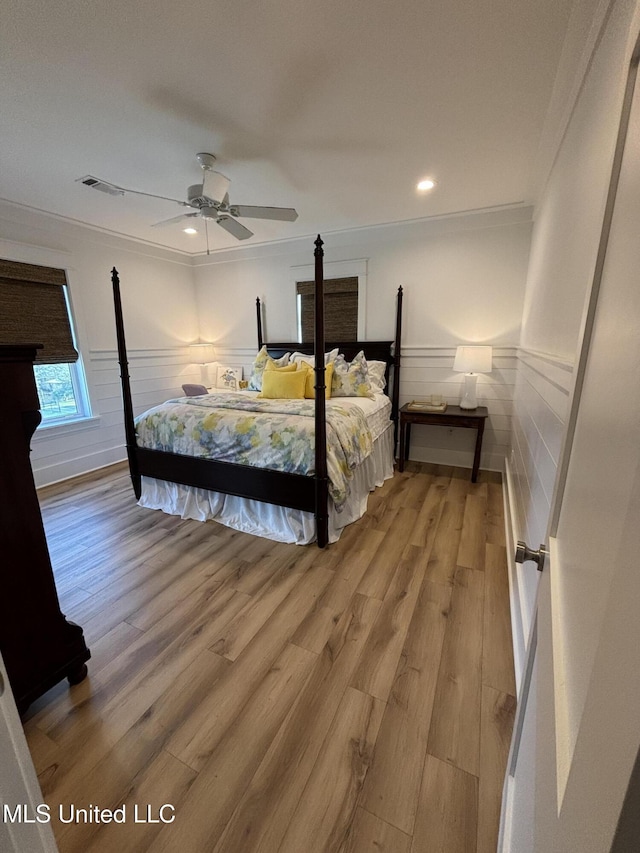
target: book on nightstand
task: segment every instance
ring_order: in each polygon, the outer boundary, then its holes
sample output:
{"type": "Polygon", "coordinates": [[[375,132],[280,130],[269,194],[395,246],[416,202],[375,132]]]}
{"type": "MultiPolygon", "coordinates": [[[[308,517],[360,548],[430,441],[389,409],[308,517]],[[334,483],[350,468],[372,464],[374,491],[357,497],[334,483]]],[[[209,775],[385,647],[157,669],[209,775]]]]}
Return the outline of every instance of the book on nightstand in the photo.
{"type": "Polygon", "coordinates": [[[409,411],[439,412],[444,412],[447,407],[447,403],[443,402],[439,404],[434,404],[427,400],[423,401],[417,400],[413,400],[407,407],[409,411]]]}

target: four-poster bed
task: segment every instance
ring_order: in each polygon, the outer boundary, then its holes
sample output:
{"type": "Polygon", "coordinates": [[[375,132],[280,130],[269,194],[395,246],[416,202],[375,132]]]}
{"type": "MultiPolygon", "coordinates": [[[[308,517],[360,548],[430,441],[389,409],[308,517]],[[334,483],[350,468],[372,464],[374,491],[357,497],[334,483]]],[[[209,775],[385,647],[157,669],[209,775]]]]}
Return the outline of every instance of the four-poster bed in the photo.
{"type": "MultiPolygon", "coordinates": [[[[118,274],[114,267],[112,273],[119,357],[124,405],[126,444],[132,482],[136,497],[140,500],[144,483],[167,483],[239,498],[313,514],[315,520],[316,540],[319,547],[324,548],[329,540],[330,483],[327,468],[327,416],[325,350],[337,348],[350,361],[362,350],[368,359],[384,362],[387,386],[391,386],[391,399],[388,403],[391,416],[386,444],[389,452],[391,469],[397,433],[402,301],[402,288],[398,289],[395,340],[367,342],[326,342],[324,330],[323,258],[322,241],[318,235],[315,246],[315,339],[313,344],[289,343],[264,343],[260,299],[256,302],[259,350],[265,346],[270,358],[277,359],[294,350],[301,354],[314,355],[315,399],[306,401],[306,415],[313,414],[314,461],[311,472],[303,474],[235,462],[140,446],[133,411],[118,274]]],[[[209,398],[197,398],[189,401],[196,406],[207,406],[209,398]]],[[[341,407],[330,403],[329,424],[341,407]]],[[[269,410],[268,400],[256,410],[269,410]]],[[[240,408],[247,409],[248,405],[241,401],[240,408]]]]}

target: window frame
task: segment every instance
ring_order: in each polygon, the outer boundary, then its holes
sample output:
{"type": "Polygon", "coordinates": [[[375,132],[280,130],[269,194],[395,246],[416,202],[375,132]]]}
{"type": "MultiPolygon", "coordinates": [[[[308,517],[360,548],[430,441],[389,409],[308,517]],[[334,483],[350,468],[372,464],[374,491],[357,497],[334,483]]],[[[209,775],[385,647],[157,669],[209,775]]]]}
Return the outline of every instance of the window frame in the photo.
{"type": "MultiPolygon", "coordinates": [[[[42,418],[39,428],[48,428],[67,425],[92,418],[83,366],[80,358],[75,362],[63,362],[59,363],[68,366],[74,399],[77,411],[72,414],[48,417],[44,413],[44,407],[40,399],[40,410],[42,418]]],[[[38,368],[46,366],[37,364],[33,365],[36,376],[38,368]]]]}

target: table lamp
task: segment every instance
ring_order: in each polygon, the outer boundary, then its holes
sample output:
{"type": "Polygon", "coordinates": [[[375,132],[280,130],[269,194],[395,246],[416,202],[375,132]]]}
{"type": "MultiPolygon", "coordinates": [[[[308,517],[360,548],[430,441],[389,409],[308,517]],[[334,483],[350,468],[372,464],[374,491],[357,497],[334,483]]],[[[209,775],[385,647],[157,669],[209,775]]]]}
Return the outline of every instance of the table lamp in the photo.
{"type": "Polygon", "coordinates": [[[215,361],[215,352],[214,345],[208,342],[196,342],[189,345],[190,350],[193,354],[193,362],[200,365],[201,377],[201,381],[205,386],[209,386],[209,381],[207,365],[215,361]]]}
{"type": "Polygon", "coordinates": [[[458,346],[453,367],[453,371],[464,372],[464,384],[461,399],[459,404],[461,409],[477,409],[476,386],[478,373],[490,373],[492,369],[492,346],[458,346]]]}

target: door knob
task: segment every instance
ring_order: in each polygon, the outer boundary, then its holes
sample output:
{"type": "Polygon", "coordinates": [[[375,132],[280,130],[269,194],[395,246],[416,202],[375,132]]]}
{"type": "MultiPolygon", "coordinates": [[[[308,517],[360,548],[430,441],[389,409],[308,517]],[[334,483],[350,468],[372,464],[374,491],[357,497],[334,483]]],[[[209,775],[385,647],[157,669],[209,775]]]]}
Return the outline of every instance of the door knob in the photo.
{"type": "Polygon", "coordinates": [[[532,561],[537,564],[538,571],[543,571],[544,565],[548,552],[543,543],[540,545],[538,550],[532,550],[522,541],[518,541],[515,556],[516,562],[521,563],[532,561]]]}

